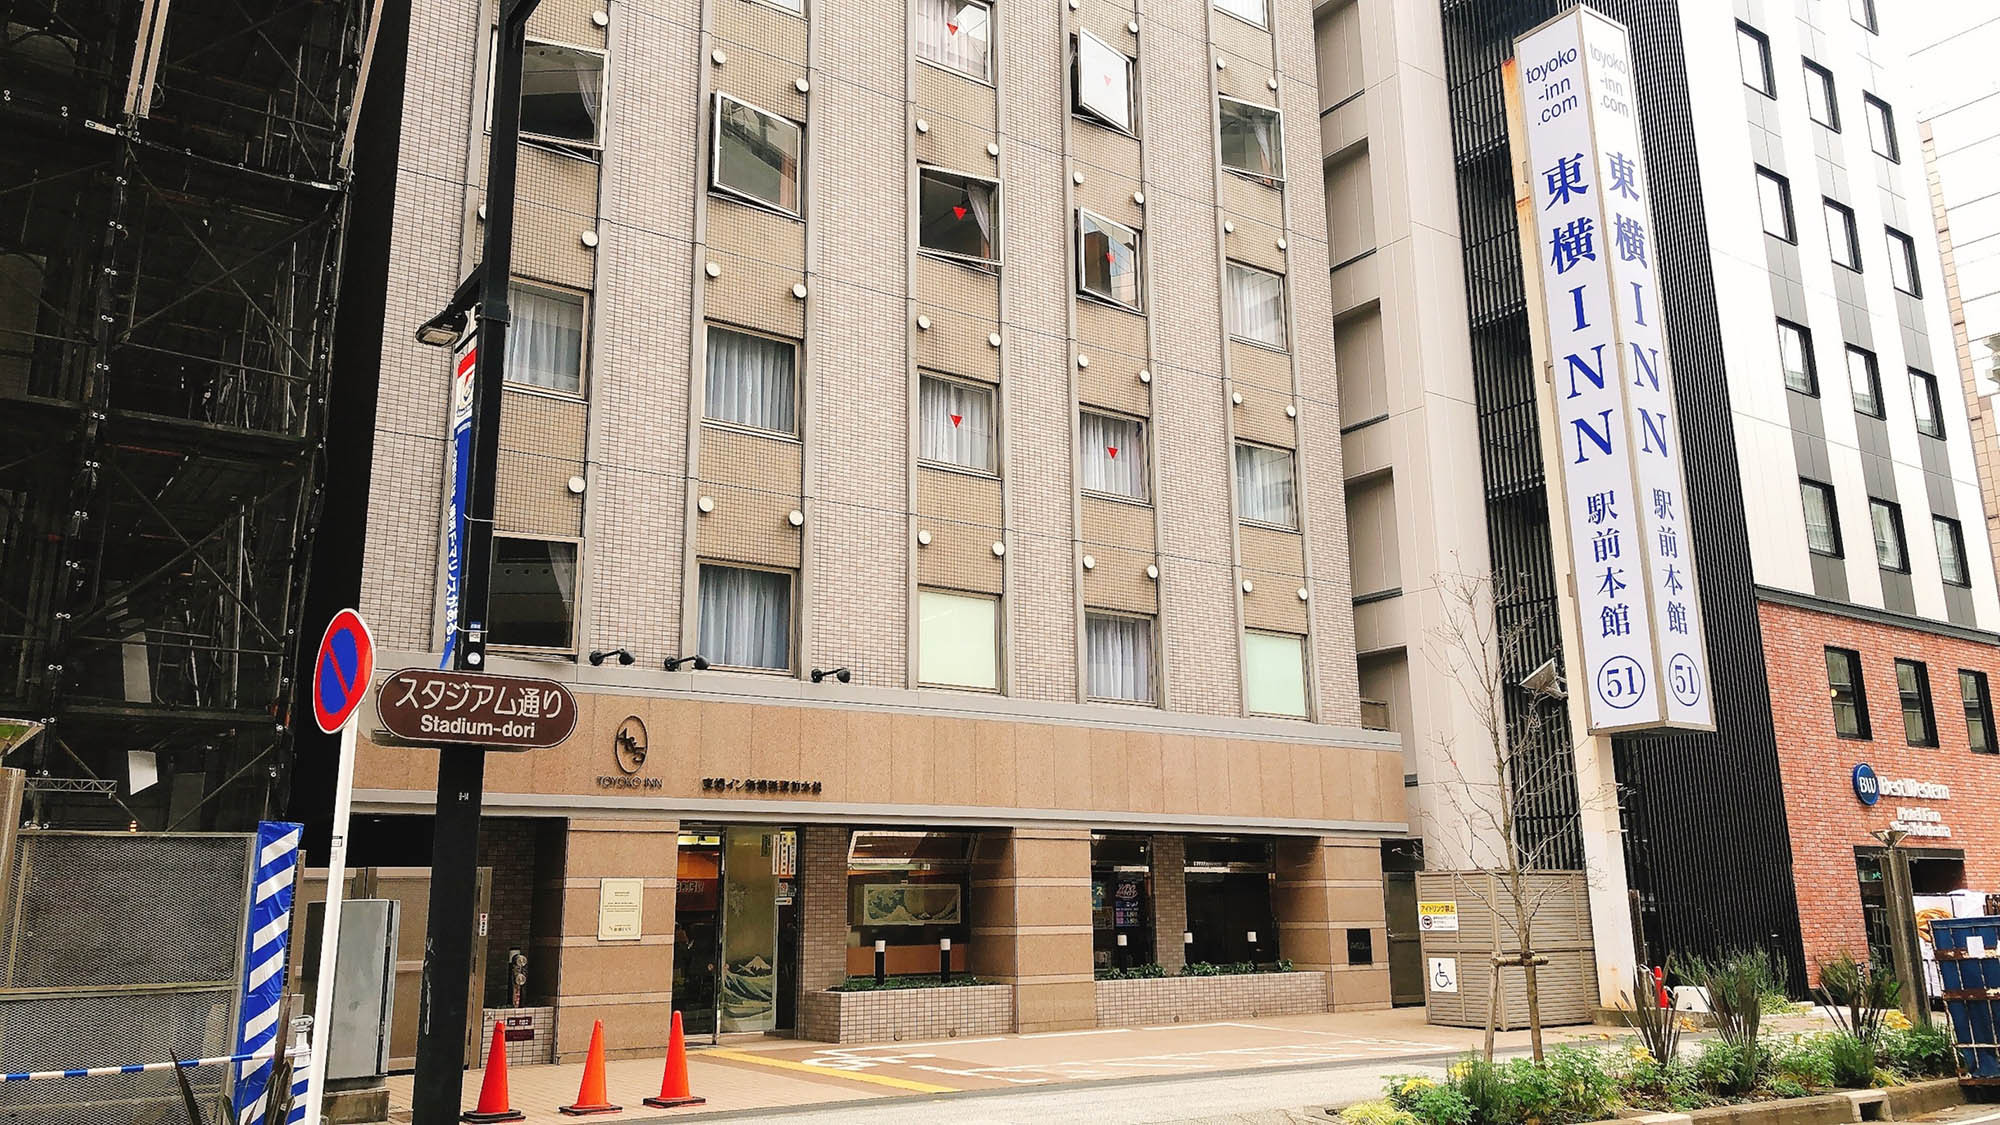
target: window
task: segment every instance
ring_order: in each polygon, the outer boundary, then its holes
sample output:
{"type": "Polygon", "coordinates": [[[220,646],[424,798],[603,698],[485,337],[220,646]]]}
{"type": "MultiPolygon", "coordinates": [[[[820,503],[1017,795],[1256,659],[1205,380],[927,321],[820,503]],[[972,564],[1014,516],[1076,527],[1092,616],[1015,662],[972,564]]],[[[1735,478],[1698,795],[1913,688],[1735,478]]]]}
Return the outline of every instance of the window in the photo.
{"type": "Polygon", "coordinates": [[[1921,662],[1899,659],[1895,663],[1899,700],[1907,742],[1910,746],[1931,747],[1938,745],[1926,665],[1921,662]]]}
{"type": "Polygon", "coordinates": [[[509,300],[512,321],[507,339],[505,378],[511,383],[574,395],[581,393],[585,299],[582,294],[523,284],[517,281],[510,286],[509,300]]]}
{"type": "Polygon", "coordinates": [[[1153,703],[1156,698],[1153,681],[1154,620],[1148,617],[1088,611],[1086,615],[1086,631],[1088,648],[1087,693],[1093,699],[1153,703]]]}
{"type": "Polygon", "coordinates": [[[1280,115],[1276,109],[1223,96],[1218,99],[1222,164],[1227,169],[1271,182],[1283,179],[1282,141],[1280,115]]]}
{"type": "Polygon", "coordinates": [[[1304,718],[1307,713],[1307,696],[1305,680],[1304,637],[1293,634],[1279,634],[1245,631],[1243,639],[1244,668],[1247,688],[1247,708],[1251,713],[1304,718]]]}
{"type": "Polygon", "coordinates": [[[2000,743],[1996,743],[1994,718],[1991,706],[1987,677],[1982,671],[1959,670],[1959,677],[1964,713],[1967,727],[1969,748],[1975,753],[1992,754],[2000,751],[2000,743]]]}
{"type": "Polygon", "coordinates": [[[1809,331],[1802,326],[1779,319],[1777,329],[1785,386],[1792,391],[1814,396],[1818,395],[1815,359],[1812,350],[1809,331]]]}
{"type": "Polygon", "coordinates": [[[1141,285],[1138,232],[1085,211],[1078,210],[1078,287],[1080,292],[1135,309],[1141,308],[1141,285]]]}
{"type": "Polygon", "coordinates": [[[1775,97],[1775,84],[1768,39],[1764,34],[1739,21],[1737,25],[1740,75],[1743,84],[1769,97],[1775,97]]]}
{"type": "Polygon", "coordinates": [[[605,61],[603,53],[529,40],[524,46],[520,116],[520,130],[523,138],[594,149],[599,147],[605,61]]]}
{"type": "Polygon", "coordinates": [[[1766,233],[1790,242],[1796,242],[1796,236],[1788,180],[1784,177],[1759,166],[1756,171],[1759,202],[1763,228],[1766,233]]]}
{"type": "Polygon", "coordinates": [[[1079,413],[1079,435],[1082,465],[1082,487],[1085,491],[1103,493],[1144,501],[1148,495],[1145,423],[1141,420],[1084,411],[1079,413]]]}
{"type": "Polygon", "coordinates": [[[1846,350],[1852,397],[1856,411],[1879,418],[1885,417],[1885,408],[1881,386],[1878,362],[1873,352],[1849,345],[1846,350]]]}
{"type": "Polygon", "coordinates": [[[1803,504],[1808,548],[1813,553],[1831,557],[1843,556],[1833,487],[1827,484],[1802,478],[1800,482],[1803,504]]]}
{"type": "Polygon", "coordinates": [[[710,325],[707,330],[706,374],[704,392],[704,418],[785,435],[796,435],[796,346],[791,342],[710,325]]]}
{"type": "Polygon", "coordinates": [[[487,640],[491,645],[554,650],[574,649],[574,616],[578,546],[574,542],[494,535],[490,584],[487,640]]]}
{"type": "Polygon", "coordinates": [[[1938,386],[1934,375],[1911,368],[1908,372],[1916,426],[1919,433],[1935,438],[1944,437],[1938,386]]]}
{"type": "Polygon", "coordinates": [[[799,211],[800,157],[803,131],[798,124],[722,94],[716,94],[712,187],[796,215],[799,211]]]}
{"type": "Polygon", "coordinates": [[[1907,573],[1909,568],[1906,543],[1900,505],[1871,497],[1870,505],[1873,533],[1879,566],[1884,569],[1907,573]]]}
{"type": "Polygon", "coordinates": [[[919,400],[920,460],[988,473],[995,472],[996,423],[992,388],[925,374],[920,376],[919,400]]]}
{"type": "Polygon", "coordinates": [[[1899,290],[1914,296],[1920,296],[1921,292],[1917,279],[1917,269],[1914,243],[1908,235],[1891,228],[1885,228],[1892,283],[1899,290]]]}
{"type": "Polygon", "coordinates": [[[1879,27],[1874,0],[1849,0],[1850,17],[1853,21],[1871,33],[1879,33],[1879,27]]]}
{"type": "Polygon", "coordinates": [[[1941,577],[1945,583],[1969,588],[1970,579],[1961,525],[1956,519],[1940,516],[1933,516],[1935,540],[1938,554],[1941,577]]]}
{"type": "Polygon", "coordinates": [[[1900,151],[1894,128],[1893,111],[1887,103],[1870,94],[1864,94],[1864,109],[1868,127],[1871,147],[1874,152],[1892,162],[1900,163],[1900,151]]]}
{"type": "Polygon", "coordinates": [[[1287,345],[1287,336],[1283,276],[1229,261],[1226,266],[1228,290],[1228,331],[1232,337],[1283,350],[1287,345]]]}
{"type": "Polygon", "coordinates": [[[1840,130],[1833,77],[1828,70],[1809,60],[1803,60],[1803,67],[1808,113],[1813,120],[1835,131],[1840,130]]]}
{"type": "Polygon", "coordinates": [[[1128,132],[1132,131],[1132,59],[1087,32],[1081,32],[1073,38],[1073,111],[1128,132]]]}
{"type": "Polygon", "coordinates": [[[989,596],[925,589],[919,591],[919,682],[925,685],[998,690],[998,600],[989,596]]]}
{"type": "Polygon", "coordinates": [[[792,580],[789,573],[705,563],[700,566],[698,650],[712,665],[744,669],[790,670],[792,580]]]}
{"type": "Polygon", "coordinates": [[[1235,451],[1239,516],[1242,520],[1273,525],[1289,529],[1296,528],[1297,520],[1294,457],[1290,450],[1238,442],[1235,451]]]}
{"type": "Polygon", "coordinates": [[[1832,261],[1852,270],[1860,271],[1861,267],[1854,215],[1851,209],[1831,199],[1823,199],[1825,225],[1832,261]]]}
{"type": "Polygon", "coordinates": [[[919,167],[919,246],[924,250],[991,265],[999,261],[996,227],[999,212],[996,205],[998,186],[996,182],[930,167],[919,167]]]}
{"type": "Polygon", "coordinates": [[[1868,739],[1872,737],[1864,688],[1861,677],[1859,655],[1855,651],[1829,647],[1825,649],[1825,660],[1836,735],[1845,739],[1868,739]]]}
{"type": "Polygon", "coordinates": [[[1266,0],[1215,0],[1214,8],[1260,27],[1266,26],[1266,0]]]}
{"type": "Polygon", "coordinates": [[[984,82],[989,80],[990,32],[990,10],[988,5],[970,0],[916,0],[913,10],[914,26],[912,36],[919,59],[984,82]]]}

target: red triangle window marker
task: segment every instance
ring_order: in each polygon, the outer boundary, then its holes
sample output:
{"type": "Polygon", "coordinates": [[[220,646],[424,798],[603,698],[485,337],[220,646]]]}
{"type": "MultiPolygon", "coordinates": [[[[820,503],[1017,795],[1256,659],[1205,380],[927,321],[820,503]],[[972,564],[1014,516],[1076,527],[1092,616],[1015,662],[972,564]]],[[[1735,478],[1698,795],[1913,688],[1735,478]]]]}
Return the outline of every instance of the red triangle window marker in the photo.
{"type": "Polygon", "coordinates": [[[947,23],[947,28],[950,33],[955,35],[959,29],[957,23],[947,23]]]}
{"type": "Polygon", "coordinates": [[[966,212],[966,208],[962,206],[953,206],[955,218],[962,220],[965,216],[966,212]]]}
{"type": "Polygon", "coordinates": [[[1118,452],[1118,447],[1114,446],[1107,446],[1107,452],[1112,459],[1116,459],[1118,452]]]}
{"type": "Polygon", "coordinates": [[[1115,254],[1113,251],[1107,250],[1105,256],[1107,263],[1115,263],[1115,254]]]}
{"type": "Polygon", "coordinates": [[[958,414],[949,415],[951,422],[954,427],[957,427],[961,424],[962,416],[958,414]]]}

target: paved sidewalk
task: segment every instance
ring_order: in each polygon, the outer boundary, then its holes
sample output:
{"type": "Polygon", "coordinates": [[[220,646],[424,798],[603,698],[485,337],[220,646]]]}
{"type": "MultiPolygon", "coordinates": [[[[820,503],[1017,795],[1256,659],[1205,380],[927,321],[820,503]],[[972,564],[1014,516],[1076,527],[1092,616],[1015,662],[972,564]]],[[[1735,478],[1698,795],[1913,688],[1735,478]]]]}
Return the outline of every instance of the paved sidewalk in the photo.
{"type": "MultiPolygon", "coordinates": [[[[1382,1012],[1318,1014],[1265,1019],[870,1045],[838,1045],[773,1038],[691,1050],[689,1067],[692,1090],[709,1101],[703,1106],[664,1111],[643,1106],[641,1098],[658,1090],[659,1060],[613,1061],[606,1068],[609,1094],[625,1111],[597,1121],[656,1120],[826,1107],[896,1097],[934,1108],[949,1096],[976,1091],[1024,1090],[1076,1084],[1208,1077],[1238,1072],[1352,1067],[1357,1088],[1374,1082],[1372,1075],[1441,1062],[1480,1045],[1481,1031],[1427,1026],[1422,1008],[1382,1012]]],[[[515,1067],[510,1072],[513,1103],[533,1122],[569,1121],[556,1108],[575,1099],[582,1065],[515,1067]]],[[[391,1078],[391,1121],[409,1121],[411,1077],[391,1078]]],[[[1547,1030],[1547,1043],[1615,1037],[1614,1029],[1585,1026],[1547,1030]]],[[[1526,1048],[1525,1031],[1499,1035],[1501,1050],[1526,1048]]],[[[482,1073],[466,1074],[465,1105],[475,1102],[482,1073]]],[[[975,1097],[952,1120],[980,1120],[975,1097]]],[[[888,1105],[855,1118],[887,1117],[888,1105]]]]}

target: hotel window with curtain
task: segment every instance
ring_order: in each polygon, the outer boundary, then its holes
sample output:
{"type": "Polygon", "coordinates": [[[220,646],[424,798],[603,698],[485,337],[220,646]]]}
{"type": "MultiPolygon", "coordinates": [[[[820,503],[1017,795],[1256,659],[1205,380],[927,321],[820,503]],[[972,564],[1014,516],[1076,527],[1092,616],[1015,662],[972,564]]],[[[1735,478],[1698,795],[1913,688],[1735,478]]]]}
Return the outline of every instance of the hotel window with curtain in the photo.
{"type": "Polygon", "coordinates": [[[997,690],[999,685],[998,599],[992,596],[933,589],[919,590],[918,681],[928,686],[997,690]]]}
{"type": "Polygon", "coordinates": [[[1878,418],[1886,417],[1877,358],[1871,351],[1849,345],[1846,350],[1847,362],[1854,405],[1858,412],[1878,418]]]}
{"type": "Polygon", "coordinates": [[[912,36],[918,59],[983,82],[990,81],[990,8],[987,4],[960,0],[915,0],[912,36]]]}
{"type": "Polygon", "coordinates": [[[1787,389],[1811,396],[1818,397],[1816,363],[1812,348],[1810,332],[1802,326],[1779,319],[1777,329],[1784,383],[1787,389]]]}
{"type": "Polygon", "coordinates": [[[1157,701],[1154,680],[1154,623],[1151,617],[1092,611],[1086,613],[1087,665],[1088,697],[1098,700],[1151,703],[1157,701]]]}
{"type": "Polygon", "coordinates": [[[716,96],[711,178],[714,189],[794,215],[798,215],[802,129],[798,124],[719,92],[716,96]]]}
{"type": "Polygon", "coordinates": [[[1830,698],[1836,734],[1838,738],[1867,740],[1872,737],[1865,692],[1862,680],[1859,654],[1852,650],[1829,647],[1824,650],[1830,698]]]}
{"type": "Polygon", "coordinates": [[[530,40],[524,45],[520,118],[520,131],[524,142],[545,142],[570,150],[597,150],[601,145],[601,110],[604,90],[605,54],[551,43],[530,40]]]}
{"type": "Polygon", "coordinates": [[[1909,368],[1908,375],[1912,397],[1915,427],[1919,433],[1932,438],[1943,438],[1944,434],[1938,385],[1934,376],[1929,373],[1909,368]]]}
{"type": "Polygon", "coordinates": [[[920,460],[989,474],[995,471],[996,426],[993,389],[988,387],[926,374],[920,375],[919,406],[920,460]]]}
{"type": "Polygon", "coordinates": [[[1942,516],[1933,516],[1934,534],[1942,581],[1953,586],[1970,587],[1970,577],[1961,525],[1957,520],[1942,516]]]}
{"type": "Polygon", "coordinates": [[[1286,349],[1288,340],[1285,307],[1284,278],[1278,274],[1229,261],[1226,266],[1228,289],[1228,331],[1232,337],[1281,350],[1286,349]]]}
{"type": "Polygon", "coordinates": [[[785,435],[796,435],[796,345],[789,341],[708,325],[704,417],[710,420],[785,435]]]}
{"type": "Polygon", "coordinates": [[[1307,698],[1304,645],[1305,638],[1301,635],[1246,631],[1243,635],[1243,653],[1247,710],[1254,714],[1304,718],[1307,714],[1307,698]]]}
{"type": "Polygon", "coordinates": [[[1904,528],[1900,506],[1896,503],[1870,498],[1871,524],[1880,568],[1896,572],[1909,573],[1909,566],[1904,528]]]}
{"type": "Polygon", "coordinates": [[[1128,133],[1133,131],[1132,96],[1133,59],[1088,32],[1078,32],[1072,39],[1073,61],[1072,82],[1074,99],[1073,112],[1128,133]]]}
{"type": "Polygon", "coordinates": [[[1280,113],[1278,109],[1219,95],[1218,105],[1222,165],[1228,170],[1274,184],[1284,178],[1280,113]]]}
{"type": "Polygon", "coordinates": [[[512,384],[570,395],[581,394],[585,314],[584,294],[516,282],[510,286],[511,324],[507,339],[505,379],[512,384]]]}
{"type": "Polygon", "coordinates": [[[1903,716],[1907,744],[1916,747],[1936,747],[1937,737],[1927,667],[1923,662],[1899,659],[1895,663],[1900,708],[1903,716]]]}
{"type": "Polygon", "coordinates": [[[578,546],[576,542],[496,534],[493,540],[493,565],[491,569],[487,640],[491,645],[559,651],[573,650],[578,546]]]}
{"type": "Polygon", "coordinates": [[[1294,455],[1292,451],[1238,441],[1235,451],[1239,520],[1294,530],[1298,527],[1294,455]]]}
{"type": "Polygon", "coordinates": [[[1079,414],[1079,437],[1082,467],[1082,487],[1084,491],[1143,501],[1148,497],[1146,433],[1144,420],[1081,410],[1079,414]]]}
{"type": "Polygon", "coordinates": [[[791,667],[791,629],[792,575],[787,572],[705,563],[700,566],[698,652],[714,666],[739,669],[788,671],[791,667]]]}
{"type": "Polygon", "coordinates": [[[1140,309],[1142,298],[1138,232],[1080,209],[1077,213],[1078,239],[1078,288],[1080,293],[1136,310],[1140,309]]]}
{"type": "Polygon", "coordinates": [[[1800,483],[1808,548],[1813,553],[1837,558],[1843,555],[1833,488],[1827,484],[1801,478],[1800,483]]]}
{"type": "Polygon", "coordinates": [[[2000,751],[2000,744],[1996,744],[1994,720],[1986,673],[1961,669],[1959,673],[1963,710],[1967,727],[1969,748],[1973,753],[1992,754],[2000,751]]]}
{"type": "Polygon", "coordinates": [[[919,168],[919,245],[922,250],[982,265],[999,264],[997,182],[928,166],[919,168]]]}

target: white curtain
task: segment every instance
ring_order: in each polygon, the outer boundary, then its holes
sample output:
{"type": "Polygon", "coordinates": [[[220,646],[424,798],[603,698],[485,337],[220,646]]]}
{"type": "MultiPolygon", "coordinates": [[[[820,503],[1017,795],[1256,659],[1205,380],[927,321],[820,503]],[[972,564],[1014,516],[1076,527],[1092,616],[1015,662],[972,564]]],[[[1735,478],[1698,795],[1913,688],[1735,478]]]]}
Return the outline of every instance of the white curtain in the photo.
{"type": "Polygon", "coordinates": [[[1963,545],[1958,525],[1940,517],[1934,517],[1934,533],[1940,565],[1940,572],[1944,581],[1957,585],[1966,585],[1969,579],[1963,554],[1963,545]]]}
{"type": "Polygon", "coordinates": [[[707,337],[707,369],[704,413],[707,418],[784,434],[795,434],[795,348],[792,343],[709,326],[707,337]]]}
{"type": "Polygon", "coordinates": [[[1831,554],[1836,551],[1838,542],[1834,526],[1830,494],[1819,486],[1809,482],[1802,482],[1803,507],[1809,548],[1824,554],[1831,554]]]}
{"type": "Polygon", "coordinates": [[[1888,569],[1900,571],[1907,569],[1905,547],[1901,536],[1896,513],[1889,505],[1879,501],[1871,501],[1871,520],[1879,565],[1888,569]]]}
{"type": "Polygon", "coordinates": [[[512,382],[573,394],[580,393],[583,317],[583,297],[557,294],[549,291],[515,285],[509,288],[512,322],[507,336],[506,379],[512,382]]]}
{"type": "Polygon", "coordinates": [[[1214,6],[1219,10],[1227,12],[1260,26],[1264,26],[1266,22],[1265,9],[1265,0],[1215,0],[1214,6]]]}
{"type": "Polygon", "coordinates": [[[1082,458],[1083,489],[1145,500],[1147,493],[1145,435],[1142,421],[1084,412],[1079,415],[1079,430],[1082,458]]]}
{"type": "Polygon", "coordinates": [[[1240,443],[1236,446],[1236,464],[1240,518],[1290,528],[1296,526],[1295,480],[1293,454],[1286,450],[1240,443]]]}
{"type": "Polygon", "coordinates": [[[989,19],[987,5],[956,0],[917,0],[912,38],[918,56],[984,81],[988,79],[989,19]]]}
{"type": "Polygon", "coordinates": [[[993,472],[995,436],[993,394],[990,389],[924,375],[920,381],[920,456],[922,460],[944,463],[986,472],[993,472]]]}
{"type": "Polygon", "coordinates": [[[1228,264],[1229,295],[1229,330],[1232,335],[1280,349],[1287,347],[1283,278],[1278,275],[1233,263],[1228,264]]]}
{"type": "Polygon", "coordinates": [[[1151,619],[1094,613],[1086,617],[1088,648],[1088,694],[1093,698],[1151,702],[1155,699],[1153,684],[1153,629],[1151,619]]]}
{"type": "Polygon", "coordinates": [[[700,569],[699,653],[713,664],[727,667],[789,669],[791,577],[784,573],[703,564],[700,569]]]}
{"type": "Polygon", "coordinates": [[[965,191],[970,210],[979,227],[985,247],[985,257],[997,259],[998,255],[992,219],[993,190],[991,186],[976,182],[968,182],[965,191]]]}

